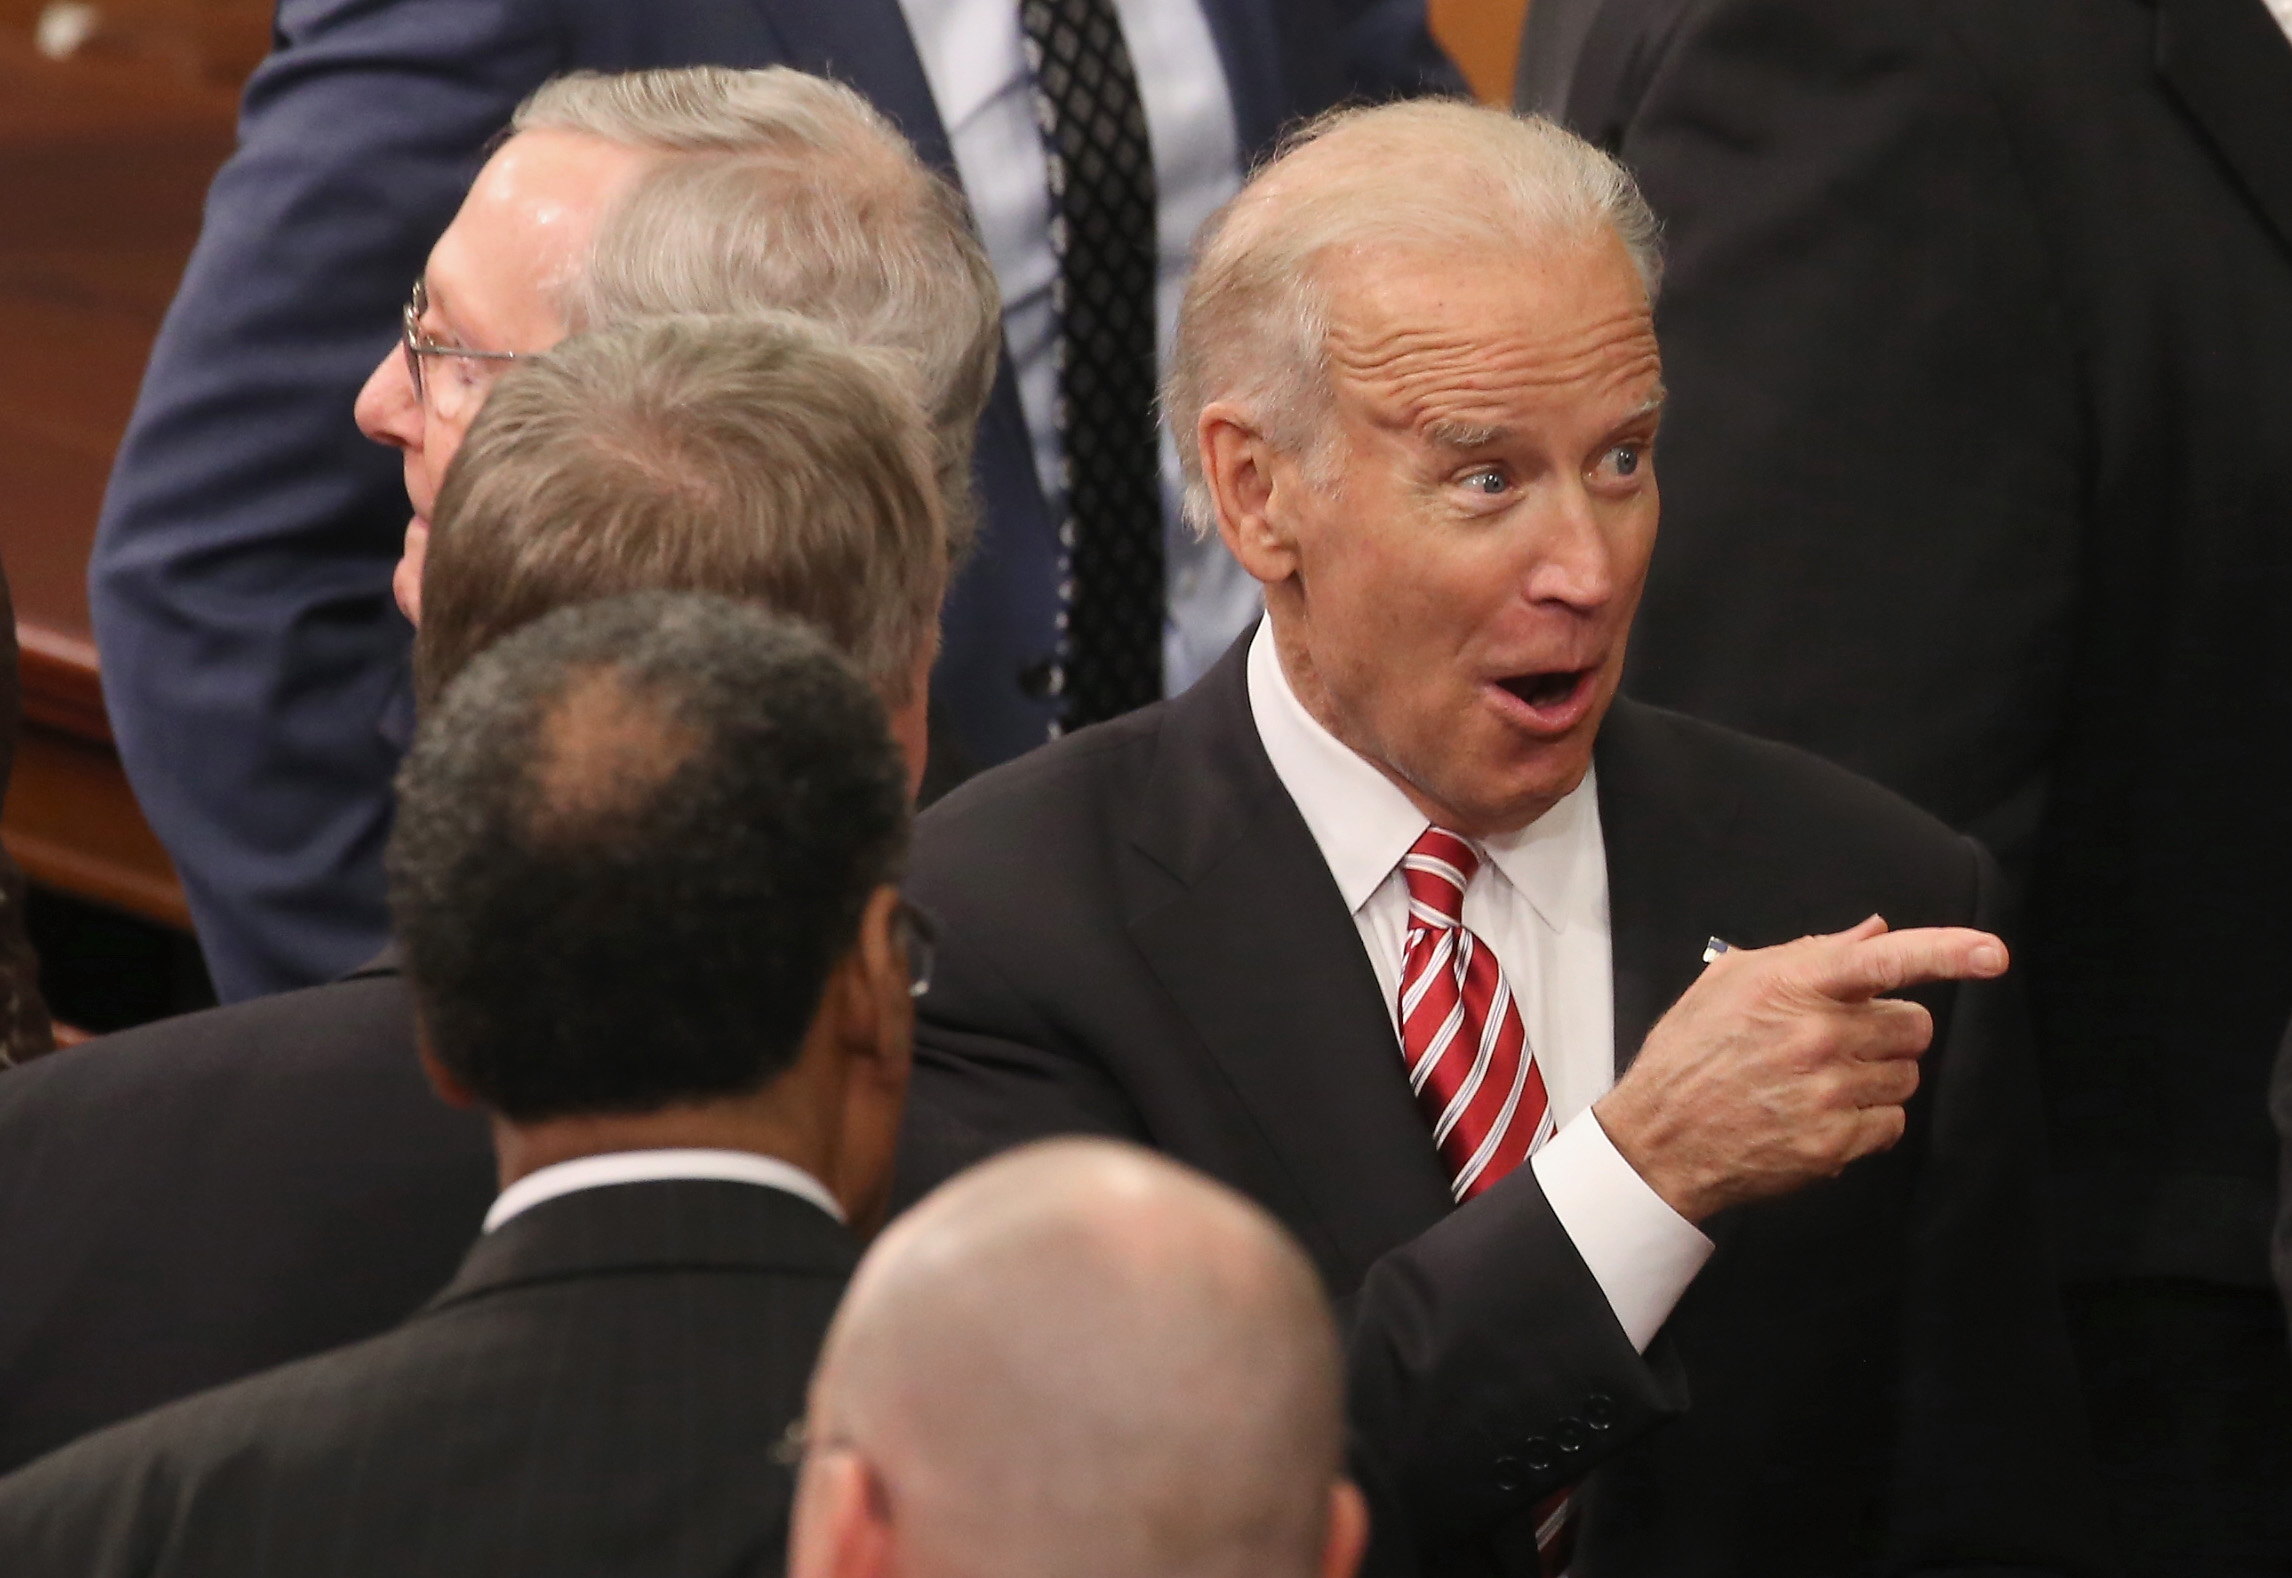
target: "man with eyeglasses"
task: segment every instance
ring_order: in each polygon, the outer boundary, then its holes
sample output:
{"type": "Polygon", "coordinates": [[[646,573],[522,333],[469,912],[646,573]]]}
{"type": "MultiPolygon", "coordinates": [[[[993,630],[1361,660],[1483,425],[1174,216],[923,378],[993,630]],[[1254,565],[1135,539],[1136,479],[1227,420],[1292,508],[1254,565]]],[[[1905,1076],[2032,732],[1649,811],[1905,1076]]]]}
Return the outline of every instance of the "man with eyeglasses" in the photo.
{"type": "Polygon", "coordinates": [[[504,1187],[455,1279],[420,1313],[389,1334],[200,1396],[88,1438],[0,1482],[0,1571],[100,1578],[246,1578],[415,1573],[708,1575],[776,1572],[793,1487],[778,1454],[861,1240],[883,1220],[911,1053],[916,952],[896,886],[910,819],[905,769],[872,689],[823,637],[797,622],[718,597],[648,592],[558,610],[480,653],[428,712],[402,774],[388,868],[432,1079],[488,1115],[504,1187]]]}
{"type": "MultiPolygon", "coordinates": [[[[924,162],[961,184],[993,257],[1011,360],[981,433],[976,478],[988,533],[948,601],[945,652],[932,677],[944,730],[979,765],[1015,754],[1096,713],[1184,687],[1255,612],[1255,584],[1176,521],[1174,467],[1153,422],[1154,360],[1172,320],[1193,231],[1288,124],[1347,98],[1462,89],[1426,30],[1423,0],[688,0],[280,0],[274,51],[249,84],[239,150],[215,181],[202,236],[160,338],[112,478],[89,572],[108,706],[130,779],[179,872],[223,1002],[331,979],[383,941],[379,851],[388,819],[387,778],[406,737],[406,632],[387,595],[408,506],[395,474],[342,419],[428,249],[520,100],[566,72],[780,64],[845,82],[911,137],[924,162]],[[1103,659],[1062,650],[1097,630],[1115,639],[1103,659]],[[1099,379],[1100,400],[1061,398],[1068,379],[1099,379]],[[1085,562],[1064,573],[1078,531],[1085,562]]],[[[500,324],[445,332],[463,305],[432,275],[433,338],[498,353],[542,348],[500,324]]]]}
{"type": "MultiPolygon", "coordinates": [[[[447,1283],[493,1204],[498,1180],[486,1122],[437,1101],[418,1067],[412,996],[395,951],[341,982],[164,1022],[57,1054],[0,1079],[0,1471],[140,1410],[392,1327],[447,1283]]],[[[803,319],[675,317],[593,332],[502,370],[440,493],[416,663],[424,712],[477,655],[523,624],[561,607],[642,589],[712,592],[800,618],[822,631],[870,684],[887,718],[914,717],[948,565],[937,440],[911,396],[911,364],[891,351],[854,349],[803,319]]],[[[736,960],[770,955],[771,939],[726,935],[721,951],[736,960]]],[[[928,965],[928,937],[901,921],[910,965],[928,965]]],[[[919,769],[920,731],[901,741],[907,784],[919,769]]],[[[713,1011],[669,993],[662,1015],[713,1011]]],[[[639,975],[650,966],[632,955],[607,972],[639,975]]]]}

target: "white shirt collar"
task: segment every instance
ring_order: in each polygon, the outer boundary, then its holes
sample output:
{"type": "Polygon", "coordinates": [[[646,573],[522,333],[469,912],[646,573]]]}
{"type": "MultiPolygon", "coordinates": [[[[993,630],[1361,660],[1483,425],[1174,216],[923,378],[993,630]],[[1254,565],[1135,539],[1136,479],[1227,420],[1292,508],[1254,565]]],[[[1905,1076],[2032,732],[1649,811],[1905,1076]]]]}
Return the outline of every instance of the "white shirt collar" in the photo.
{"type": "MultiPolygon", "coordinates": [[[[1303,707],[1286,677],[1267,617],[1258,628],[1248,655],[1248,694],[1259,733],[1277,775],[1298,806],[1350,910],[1359,913],[1430,823],[1396,784],[1332,734],[1303,707]]],[[[1545,927],[1556,932],[1583,921],[1604,924],[1605,870],[1594,773],[1588,770],[1583,781],[1535,822],[1515,832],[1475,840],[1488,859],[1524,897],[1545,927]]]]}
{"type": "Polygon", "coordinates": [[[846,1220],[840,1205],[816,1177],[786,1161],[756,1153],[718,1149],[683,1148],[638,1150],[586,1156],[544,1167],[514,1182],[499,1195],[486,1216],[483,1231],[490,1233],[515,1217],[548,1200],[582,1190],[641,1182],[690,1179],[742,1182],[785,1191],[811,1203],[841,1223],[846,1220]]]}

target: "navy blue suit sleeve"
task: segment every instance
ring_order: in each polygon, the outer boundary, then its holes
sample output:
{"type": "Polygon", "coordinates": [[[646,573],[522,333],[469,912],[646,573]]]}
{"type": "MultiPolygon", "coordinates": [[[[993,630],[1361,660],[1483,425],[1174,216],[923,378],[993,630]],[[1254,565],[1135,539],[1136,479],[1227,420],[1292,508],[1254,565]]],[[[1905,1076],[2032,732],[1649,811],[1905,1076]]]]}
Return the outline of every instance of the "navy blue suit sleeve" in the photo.
{"type": "Polygon", "coordinates": [[[160,335],[112,477],[89,574],[111,723],[142,806],[179,867],[220,994],[230,1000],[335,976],[373,953],[385,936],[380,857],[390,818],[389,783],[410,716],[404,683],[408,628],[388,588],[408,514],[397,459],[356,432],[351,409],[358,387],[392,342],[398,309],[433,240],[451,218],[486,146],[524,95],[561,67],[556,9],[537,0],[281,0],[274,49],[247,89],[238,149],[212,187],[201,237],[160,335]]]}
{"type": "Polygon", "coordinates": [[[1376,100],[1468,92],[1462,74],[1430,34],[1424,0],[1372,0],[1352,6],[1344,31],[1342,68],[1349,91],[1376,100]]]}

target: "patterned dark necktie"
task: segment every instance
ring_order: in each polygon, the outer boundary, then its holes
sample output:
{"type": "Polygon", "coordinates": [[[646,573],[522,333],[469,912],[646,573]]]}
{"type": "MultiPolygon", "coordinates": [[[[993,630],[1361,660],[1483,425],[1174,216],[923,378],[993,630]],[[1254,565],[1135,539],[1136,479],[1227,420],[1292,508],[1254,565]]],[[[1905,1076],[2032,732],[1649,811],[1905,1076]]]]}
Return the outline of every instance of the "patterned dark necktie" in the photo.
{"type": "Polygon", "coordinates": [[[1131,62],[1112,0],[1021,0],[1020,17],[1036,112],[1048,156],[1052,249],[1058,265],[1053,304],[1059,320],[1057,423],[1065,465],[1057,652],[1048,679],[1049,692],[1064,699],[1063,727],[1074,728],[1121,714],[1161,697],[1165,583],[1159,447],[1156,425],[1156,194],[1147,124],[1131,62]]]}

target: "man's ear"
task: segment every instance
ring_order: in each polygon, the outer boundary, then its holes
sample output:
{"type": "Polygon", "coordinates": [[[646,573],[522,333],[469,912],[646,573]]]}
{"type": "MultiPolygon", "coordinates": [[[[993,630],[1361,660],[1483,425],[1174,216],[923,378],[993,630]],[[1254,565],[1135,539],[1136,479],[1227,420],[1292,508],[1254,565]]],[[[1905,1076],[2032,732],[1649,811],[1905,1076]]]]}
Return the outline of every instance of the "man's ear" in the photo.
{"type": "Polygon", "coordinates": [[[871,894],[862,915],[858,936],[843,966],[851,998],[847,1005],[846,1040],[854,1056],[874,1059],[877,1080],[895,1080],[904,1088],[912,1052],[914,1011],[904,929],[899,920],[901,897],[897,888],[884,883],[871,894]]]}
{"type": "Polygon", "coordinates": [[[407,527],[401,558],[393,572],[392,584],[394,596],[405,618],[418,628],[421,620],[421,589],[430,529],[418,521],[411,521],[407,527]]]}
{"type": "Polygon", "coordinates": [[[1296,571],[1296,554],[1286,528],[1278,474],[1284,459],[1253,421],[1231,402],[1217,401],[1206,406],[1198,419],[1197,438],[1204,481],[1215,504],[1221,537],[1246,571],[1268,586],[1287,579],[1296,571]]]}
{"type": "Polygon", "coordinates": [[[910,671],[908,699],[901,707],[888,710],[889,731],[907,767],[910,800],[918,796],[928,767],[930,678],[940,645],[935,628],[910,671]]]}
{"type": "Polygon", "coordinates": [[[1370,1529],[1370,1518],[1366,1500],[1361,1491],[1349,1480],[1340,1480],[1331,1488],[1331,1505],[1319,1578],[1353,1578],[1366,1552],[1370,1529]]]}
{"type": "Polygon", "coordinates": [[[817,1450],[804,1462],[791,1525],[788,1565],[789,1578],[886,1578],[893,1568],[893,1544],[887,1506],[866,1463],[853,1450],[817,1450]]]}
{"type": "Polygon", "coordinates": [[[417,1015],[417,1048],[424,1074],[433,1091],[450,1107],[466,1111],[477,1106],[477,1097],[437,1055],[426,1027],[421,1024],[417,1015]]]}

